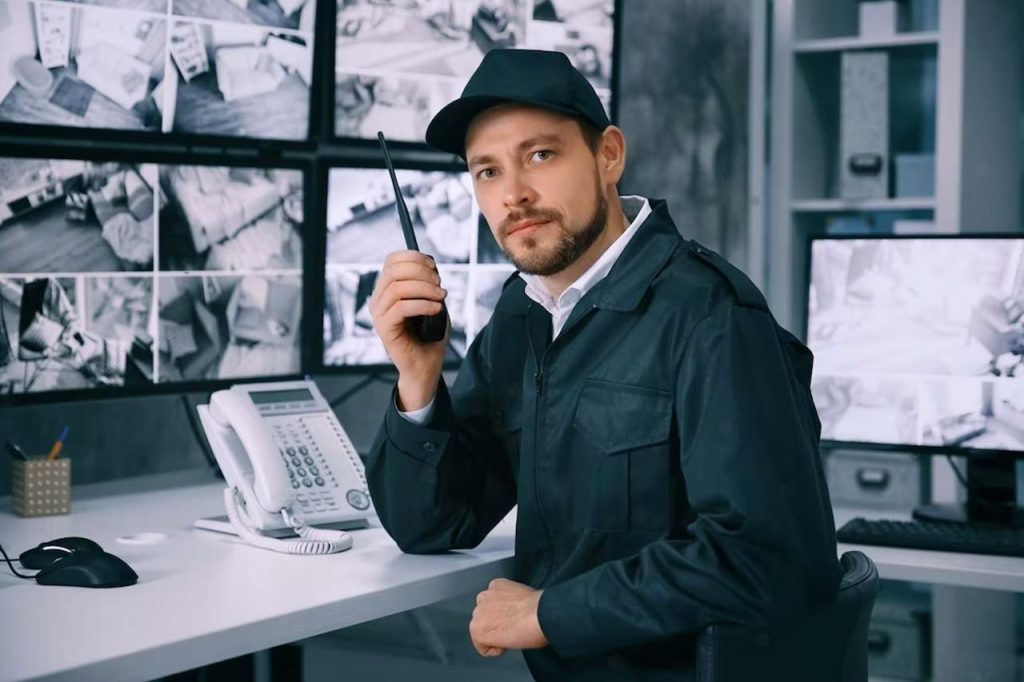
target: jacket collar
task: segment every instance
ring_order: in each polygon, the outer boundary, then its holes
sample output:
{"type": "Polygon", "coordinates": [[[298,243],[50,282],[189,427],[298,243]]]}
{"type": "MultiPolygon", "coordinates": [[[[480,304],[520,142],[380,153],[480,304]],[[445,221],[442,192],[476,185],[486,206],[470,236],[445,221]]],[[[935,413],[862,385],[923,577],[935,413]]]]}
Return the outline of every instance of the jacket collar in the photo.
{"type": "Polygon", "coordinates": [[[635,309],[643,298],[651,283],[669,259],[682,239],[668,212],[665,200],[651,199],[650,203],[652,211],[628,245],[605,279],[595,287],[596,305],[601,308],[623,312],[635,309]]]}
{"type": "MultiPolygon", "coordinates": [[[[651,213],[631,240],[606,277],[594,287],[581,301],[593,301],[597,307],[609,310],[624,312],[636,309],[656,275],[660,272],[682,239],[669,214],[666,201],[658,199],[650,199],[651,213]]],[[[517,300],[508,313],[515,315],[524,315],[534,302],[525,293],[525,282],[515,273],[506,282],[506,286],[518,288],[517,300]]],[[[585,307],[578,303],[569,321],[577,317],[585,307]]]]}

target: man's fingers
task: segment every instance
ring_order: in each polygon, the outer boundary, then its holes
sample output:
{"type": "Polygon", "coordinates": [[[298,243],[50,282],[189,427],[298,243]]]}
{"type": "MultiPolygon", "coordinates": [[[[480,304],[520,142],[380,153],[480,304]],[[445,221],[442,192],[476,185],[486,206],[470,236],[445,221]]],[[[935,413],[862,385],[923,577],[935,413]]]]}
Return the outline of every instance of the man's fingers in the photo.
{"type": "Polygon", "coordinates": [[[424,282],[411,280],[392,283],[388,288],[380,292],[375,301],[371,302],[373,314],[380,316],[387,316],[392,309],[400,303],[418,300],[433,302],[441,302],[447,295],[447,291],[438,286],[424,282]]]}
{"type": "Polygon", "coordinates": [[[384,266],[386,267],[393,264],[409,262],[420,263],[431,268],[435,267],[434,260],[429,256],[419,251],[407,250],[403,250],[390,253],[385,257],[384,266]]]}
{"type": "Polygon", "coordinates": [[[390,307],[386,313],[382,316],[381,321],[386,328],[396,327],[409,318],[420,316],[432,316],[443,310],[440,302],[418,299],[401,300],[390,307]]]}
{"type": "Polygon", "coordinates": [[[386,266],[380,272],[376,284],[376,290],[382,291],[395,282],[410,280],[422,281],[434,284],[440,284],[440,276],[436,270],[417,261],[407,261],[386,266]]]}
{"type": "Polygon", "coordinates": [[[470,624],[469,633],[472,645],[479,655],[483,657],[496,657],[501,655],[505,652],[504,648],[499,647],[484,643],[481,638],[482,634],[480,631],[479,620],[475,618],[470,624]]]}

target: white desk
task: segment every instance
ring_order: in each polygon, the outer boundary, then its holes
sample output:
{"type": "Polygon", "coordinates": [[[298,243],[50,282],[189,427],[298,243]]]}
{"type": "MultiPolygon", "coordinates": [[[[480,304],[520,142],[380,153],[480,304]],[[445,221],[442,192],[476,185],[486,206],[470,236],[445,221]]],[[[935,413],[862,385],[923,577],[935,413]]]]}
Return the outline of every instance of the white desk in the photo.
{"type": "Polygon", "coordinates": [[[330,556],[292,556],[250,547],[229,536],[191,528],[194,518],[222,514],[221,484],[212,484],[73,502],[72,515],[24,519],[0,510],[0,540],[10,556],[48,539],[71,535],[88,537],[128,562],[140,576],[138,585],[111,590],[44,586],[12,576],[5,564],[0,572],[0,613],[5,621],[0,638],[0,679],[142,680],[162,676],[316,635],[485,588],[490,579],[511,573],[514,529],[505,523],[476,550],[436,556],[404,555],[380,527],[354,531],[354,549],[330,556]],[[164,532],[169,537],[160,544],[145,546],[119,544],[116,537],[146,531],[164,532]]]}
{"type": "MultiPolygon", "coordinates": [[[[191,528],[194,518],[222,514],[221,484],[204,484],[159,491],[75,500],[72,515],[23,520],[0,510],[0,539],[9,553],[16,553],[45,540],[68,535],[90,537],[131,564],[141,578],[136,586],[106,590],[40,586],[11,576],[6,566],[0,567],[0,611],[6,621],[0,641],[0,681],[33,679],[122,680],[153,678],[291,642],[482,589],[492,579],[512,572],[513,527],[506,521],[476,550],[437,556],[403,555],[380,527],[354,532],[355,546],[351,551],[329,556],[291,556],[249,547],[231,537],[191,528]],[[155,530],[169,535],[163,543],[146,547],[118,544],[117,536],[155,530]]],[[[934,552],[867,546],[839,545],[840,553],[857,548],[876,561],[881,578],[935,583],[936,639],[947,636],[965,645],[963,626],[943,636],[943,623],[963,624],[963,610],[977,610],[994,597],[1001,605],[1012,604],[1005,592],[1024,592],[1024,559],[934,552]]],[[[976,634],[988,649],[1003,649],[999,637],[1012,637],[1014,629],[981,607],[987,618],[976,634]]],[[[976,664],[976,657],[956,664],[944,658],[946,647],[936,646],[936,673],[976,664]]],[[[878,516],[878,512],[837,509],[835,516],[840,525],[853,516],[878,516]]]]}
{"type": "MultiPolygon", "coordinates": [[[[877,565],[881,579],[930,583],[934,585],[1014,592],[1024,592],[1024,558],[931,551],[865,545],[839,544],[838,554],[853,550],[861,551],[872,559],[877,565]]],[[[869,519],[881,518],[910,519],[910,514],[899,515],[878,510],[864,509],[836,508],[834,514],[837,529],[857,516],[869,519]]]]}

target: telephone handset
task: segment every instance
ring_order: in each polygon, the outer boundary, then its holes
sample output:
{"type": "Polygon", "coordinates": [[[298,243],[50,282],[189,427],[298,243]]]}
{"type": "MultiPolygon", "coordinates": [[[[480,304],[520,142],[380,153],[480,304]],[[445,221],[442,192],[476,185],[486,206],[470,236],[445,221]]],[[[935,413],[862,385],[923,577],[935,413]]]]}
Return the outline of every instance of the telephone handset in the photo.
{"type": "Polygon", "coordinates": [[[233,529],[248,543],[278,551],[311,554],[337,552],[351,547],[351,536],[341,531],[311,528],[307,525],[362,520],[373,513],[361,462],[351,442],[312,380],[240,385],[212,394],[209,404],[197,408],[212,449],[226,480],[225,507],[233,529]],[[291,527],[301,538],[289,540],[270,538],[260,532],[291,527]]]}

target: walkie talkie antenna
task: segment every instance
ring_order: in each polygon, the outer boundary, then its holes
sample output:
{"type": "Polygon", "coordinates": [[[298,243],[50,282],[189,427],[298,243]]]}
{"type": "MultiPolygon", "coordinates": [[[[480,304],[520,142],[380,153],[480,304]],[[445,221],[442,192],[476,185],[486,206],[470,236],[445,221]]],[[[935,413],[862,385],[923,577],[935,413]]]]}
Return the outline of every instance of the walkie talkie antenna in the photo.
{"type": "Polygon", "coordinates": [[[411,250],[419,250],[416,237],[408,210],[401,191],[383,133],[379,131],[378,136],[392,184],[396,201],[397,209],[407,248],[411,250]]]}
{"type": "MultiPolygon", "coordinates": [[[[418,246],[411,219],[400,188],[383,133],[379,131],[378,136],[394,191],[397,209],[407,248],[411,250],[419,251],[418,246]]],[[[442,300],[440,311],[430,316],[419,316],[410,318],[410,323],[416,336],[424,343],[434,343],[444,339],[448,325],[448,315],[446,306],[442,300]]]]}

